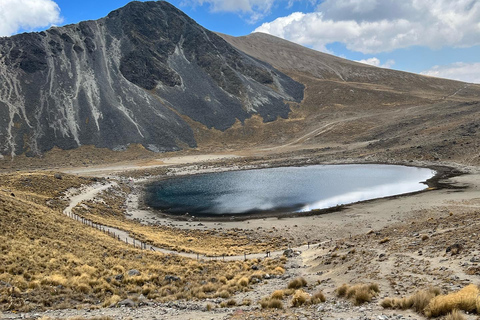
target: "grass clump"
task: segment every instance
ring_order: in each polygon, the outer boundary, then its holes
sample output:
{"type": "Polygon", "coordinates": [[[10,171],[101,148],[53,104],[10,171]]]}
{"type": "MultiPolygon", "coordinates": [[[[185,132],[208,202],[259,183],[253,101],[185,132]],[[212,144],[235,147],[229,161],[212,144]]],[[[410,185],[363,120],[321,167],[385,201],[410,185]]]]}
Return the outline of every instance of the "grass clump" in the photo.
{"type": "Polygon", "coordinates": [[[283,304],[282,300],[274,298],[265,298],[261,300],[260,301],[260,305],[262,309],[283,309],[283,304]]]}
{"type": "Polygon", "coordinates": [[[249,283],[249,278],[245,277],[243,277],[238,280],[238,286],[243,287],[247,287],[249,283]]]}
{"type": "Polygon", "coordinates": [[[228,308],[233,307],[237,305],[237,303],[235,299],[229,299],[229,300],[221,302],[220,307],[224,308],[228,308]]]}
{"type": "Polygon", "coordinates": [[[307,281],[302,277],[299,277],[292,280],[288,283],[288,288],[291,289],[299,289],[306,286],[307,285],[307,281]]]}
{"type": "Polygon", "coordinates": [[[463,315],[458,311],[461,310],[468,312],[480,312],[480,291],[478,286],[471,284],[460,290],[446,295],[440,295],[440,289],[436,288],[432,288],[427,290],[422,290],[415,292],[412,296],[397,299],[387,298],[382,301],[381,304],[384,308],[401,309],[412,309],[419,313],[421,313],[428,317],[436,317],[448,315],[452,319],[462,319],[463,315]]]}
{"type": "Polygon", "coordinates": [[[294,307],[299,307],[305,304],[310,304],[311,300],[311,299],[310,295],[302,290],[297,290],[293,296],[291,302],[291,306],[294,307]]]}
{"type": "Polygon", "coordinates": [[[428,317],[436,317],[449,314],[455,310],[462,310],[468,312],[475,312],[480,313],[480,291],[477,285],[471,284],[458,291],[445,295],[439,295],[433,298],[424,309],[424,314],[428,317]]]}
{"type": "Polygon", "coordinates": [[[466,320],[466,319],[462,313],[458,310],[456,309],[454,310],[446,316],[445,320],[466,320]]]}
{"type": "Polygon", "coordinates": [[[319,291],[318,291],[312,295],[311,299],[311,303],[314,304],[322,303],[326,301],[326,298],[324,294],[320,289],[319,291]]]}
{"type": "Polygon", "coordinates": [[[350,287],[346,284],[343,284],[335,290],[336,293],[338,297],[345,297],[348,289],[350,287]]]}
{"type": "Polygon", "coordinates": [[[376,296],[380,291],[377,283],[371,283],[369,284],[356,284],[351,286],[344,284],[336,289],[336,293],[338,297],[344,297],[353,301],[355,305],[360,305],[367,302],[370,302],[374,296],[376,296]]]}
{"type": "Polygon", "coordinates": [[[285,291],[283,290],[277,290],[273,292],[270,297],[272,299],[276,299],[281,300],[283,299],[285,295],[285,291]]]}

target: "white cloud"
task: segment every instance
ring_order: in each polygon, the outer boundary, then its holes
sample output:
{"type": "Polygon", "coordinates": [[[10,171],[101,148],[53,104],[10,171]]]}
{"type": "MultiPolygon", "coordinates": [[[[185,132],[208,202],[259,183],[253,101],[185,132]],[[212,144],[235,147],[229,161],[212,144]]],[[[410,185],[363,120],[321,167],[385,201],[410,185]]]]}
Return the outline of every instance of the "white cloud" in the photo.
{"type": "Polygon", "coordinates": [[[60,15],[60,8],[54,1],[50,0],[0,0],[0,36],[8,36],[16,33],[22,30],[28,31],[43,27],[47,27],[62,22],[60,15]]]}
{"type": "Polygon", "coordinates": [[[459,62],[444,66],[435,66],[428,70],[421,72],[421,74],[425,75],[462,81],[472,83],[480,83],[480,63],[468,63],[459,62]]]}
{"type": "Polygon", "coordinates": [[[200,5],[209,4],[211,12],[233,12],[243,14],[247,17],[247,21],[251,23],[255,23],[261,20],[266,16],[270,14],[273,7],[281,4],[287,8],[290,8],[296,2],[306,2],[313,6],[316,4],[316,0],[183,0],[181,4],[182,6],[191,5],[200,5]]]}
{"type": "Polygon", "coordinates": [[[373,58],[364,59],[356,61],[365,64],[383,68],[391,68],[395,63],[395,61],[391,59],[387,60],[386,62],[382,64],[380,60],[376,57],[371,57],[373,58]]]}
{"type": "Polygon", "coordinates": [[[200,5],[209,4],[211,12],[233,12],[245,14],[249,16],[248,21],[254,23],[258,21],[268,14],[269,14],[273,5],[276,0],[185,0],[180,4],[183,6],[191,4],[194,5],[200,5]]]}
{"type": "Polygon", "coordinates": [[[480,44],[480,0],[332,0],[326,0],[317,6],[317,12],[305,13],[297,12],[264,24],[255,30],[255,32],[266,32],[325,52],[326,45],[336,42],[344,43],[349,50],[365,53],[373,53],[386,52],[417,45],[438,48],[445,46],[462,47],[468,47],[480,44]]]}

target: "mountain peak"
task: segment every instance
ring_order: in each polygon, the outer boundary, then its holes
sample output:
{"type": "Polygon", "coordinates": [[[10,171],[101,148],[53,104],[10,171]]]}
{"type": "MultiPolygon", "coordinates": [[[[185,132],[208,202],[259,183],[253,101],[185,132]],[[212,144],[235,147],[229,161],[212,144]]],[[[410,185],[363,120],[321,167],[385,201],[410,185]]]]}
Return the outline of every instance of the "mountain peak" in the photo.
{"type": "Polygon", "coordinates": [[[217,35],[205,29],[172,5],[163,1],[132,2],[101,19],[58,28],[52,28],[44,32],[27,34],[0,39],[0,52],[3,60],[0,66],[0,82],[4,85],[0,94],[0,153],[17,153],[40,154],[56,146],[67,150],[84,144],[121,150],[131,143],[140,143],[150,150],[159,151],[177,150],[183,147],[196,147],[196,140],[187,118],[208,128],[226,130],[238,121],[242,122],[256,113],[267,123],[280,117],[287,118],[290,109],[285,100],[300,102],[303,97],[303,86],[267,64],[253,58],[236,49],[217,35]]]}

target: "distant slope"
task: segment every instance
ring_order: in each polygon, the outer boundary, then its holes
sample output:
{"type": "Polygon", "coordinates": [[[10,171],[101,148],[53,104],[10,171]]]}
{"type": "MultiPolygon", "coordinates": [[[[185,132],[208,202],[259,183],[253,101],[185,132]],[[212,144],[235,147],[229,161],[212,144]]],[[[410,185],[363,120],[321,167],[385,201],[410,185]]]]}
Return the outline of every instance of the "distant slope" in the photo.
{"type": "Polygon", "coordinates": [[[329,160],[352,158],[361,158],[370,161],[395,161],[416,160],[458,162],[466,164],[480,164],[480,85],[424,76],[416,74],[375,67],[347,60],[306,48],[288,41],[267,34],[255,33],[241,37],[233,37],[221,34],[226,41],[254,58],[267,62],[305,85],[305,97],[301,104],[290,113],[288,120],[281,120],[261,126],[253,122],[248,122],[248,126],[234,135],[239,140],[246,136],[243,140],[245,146],[271,152],[284,152],[310,149],[309,157],[319,157],[329,160]]]}
{"type": "Polygon", "coordinates": [[[277,68],[284,71],[292,71],[307,74],[320,79],[339,81],[378,84],[389,86],[395,86],[396,90],[408,92],[421,90],[429,90],[438,93],[446,89],[451,90],[452,87],[463,87],[464,83],[450,80],[423,76],[416,74],[381,68],[376,67],[348,60],[307,48],[280,38],[265,33],[254,33],[246,36],[236,37],[220,34],[225,40],[240,50],[277,68]]]}
{"type": "Polygon", "coordinates": [[[124,149],[128,144],[139,143],[153,151],[170,151],[197,145],[193,131],[184,119],[191,119],[209,128],[225,130],[238,120],[242,122],[254,114],[259,114],[266,122],[288,116],[290,109],[284,100],[299,101],[303,98],[303,86],[268,65],[242,53],[215,34],[205,29],[167,2],[160,1],[133,2],[97,21],[89,21],[37,33],[22,34],[7,38],[0,38],[0,154],[40,154],[57,146],[63,149],[75,148],[81,145],[92,145],[114,149],[124,149]]]}

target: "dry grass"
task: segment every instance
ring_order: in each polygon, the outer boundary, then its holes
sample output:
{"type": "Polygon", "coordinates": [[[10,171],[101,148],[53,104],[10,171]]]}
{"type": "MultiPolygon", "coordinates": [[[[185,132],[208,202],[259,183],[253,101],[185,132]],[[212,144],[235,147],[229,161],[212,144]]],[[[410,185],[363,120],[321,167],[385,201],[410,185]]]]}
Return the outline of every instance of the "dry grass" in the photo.
{"type": "MultiPolygon", "coordinates": [[[[136,221],[125,218],[125,197],[129,189],[123,185],[115,189],[109,189],[96,196],[94,200],[85,201],[73,209],[74,213],[93,222],[127,231],[135,238],[154,246],[177,251],[198,253],[204,255],[220,257],[224,255],[240,255],[245,253],[260,253],[285,248],[285,243],[281,237],[261,237],[253,231],[234,229],[219,231],[212,230],[180,229],[164,225],[143,225],[136,221]]],[[[278,269],[275,274],[281,273],[278,269]]]]}
{"type": "Polygon", "coordinates": [[[283,309],[283,304],[282,300],[274,298],[265,298],[261,300],[260,301],[260,305],[262,309],[283,309]]]}
{"type": "Polygon", "coordinates": [[[391,240],[387,237],[383,238],[383,239],[379,241],[379,244],[383,244],[388,242],[391,240]]]}
{"type": "Polygon", "coordinates": [[[281,300],[283,299],[285,295],[285,291],[283,290],[277,290],[273,292],[270,297],[272,299],[276,299],[281,300]]]}
{"type": "Polygon", "coordinates": [[[446,295],[441,295],[437,296],[431,300],[425,308],[424,312],[427,317],[435,317],[445,315],[454,311],[455,310],[462,310],[468,312],[480,312],[480,291],[478,286],[471,284],[460,290],[446,295]]]}
{"type": "MultiPolygon", "coordinates": [[[[12,176],[8,176],[8,191],[3,185],[0,189],[0,280],[0,310],[24,311],[73,307],[81,305],[100,306],[108,306],[128,297],[134,297],[143,294],[149,299],[162,302],[178,299],[200,299],[213,298],[217,295],[225,296],[240,291],[251,290],[241,284],[255,273],[251,266],[256,265],[262,272],[272,274],[283,263],[281,259],[269,259],[228,262],[220,261],[200,261],[134,248],[112,238],[95,229],[81,224],[60,213],[57,208],[52,208],[43,203],[18,196],[20,192],[12,189],[20,183],[13,180],[12,176]],[[132,269],[137,269],[141,275],[131,277],[126,273],[132,269]],[[169,275],[175,275],[179,280],[173,281],[164,278],[169,275]]],[[[64,175],[58,188],[45,191],[46,194],[61,194],[61,189],[71,184],[62,185],[62,181],[72,180],[73,185],[87,181],[80,178],[71,178],[64,175]]],[[[19,179],[24,179],[26,175],[18,174],[19,179]]]]}
{"type": "MultiPolygon", "coordinates": [[[[440,295],[440,290],[437,288],[433,288],[426,290],[421,290],[416,292],[411,296],[398,299],[386,298],[380,304],[385,308],[408,309],[412,309],[419,313],[423,313],[428,317],[434,317],[443,316],[456,311],[454,310],[462,310],[466,312],[475,312],[479,313],[480,309],[480,291],[478,286],[471,284],[460,290],[446,295],[440,295]]],[[[454,317],[463,317],[458,312],[451,316],[454,317]]]]}
{"type": "Polygon", "coordinates": [[[229,299],[231,300],[221,302],[220,305],[220,307],[225,308],[230,308],[236,306],[237,304],[236,300],[232,299],[229,299]]]}
{"type": "Polygon", "coordinates": [[[376,296],[380,292],[378,285],[379,284],[372,283],[368,284],[356,284],[352,286],[345,284],[339,287],[335,290],[338,297],[345,297],[353,301],[355,305],[360,305],[367,302],[370,302],[374,296],[376,296]]]}
{"type": "Polygon", "coordinates": [[[348,289],[350,287],[346,284],[343,284],[335,290],[336,293],[338,297],[345,297],[348,289]]]}
{"type": "MultiPolygon", "coordinates": [[[[72,317],[67,319],[70,320],[114,320],[114,318],[109,316],[103,316],[88,318],[87,318],[79,316],[77,317],[72,317]]],[[[46,316],[42,316],[44,317],[39,318],[39,320],[59,320],[62,318],[53,318],[46,316]]]]}
{"type": "Polygon", "coordinates": [[[445,320],[466,320],[465,316],[459,311],[459,310],[455,309],[445,317],[445,320]]]}
{"type": "Polygon", "coordinates": [[[306,286],[307,285],[307,281],[302,277],[299,277],[292,280],[288,283],[288,288],[291,289],[299,289],[306,286]]]}
{"type": "Polygon", "coordinates": [[[296,290],[295,293],[292,298],[291,302],[291,306],[294,307],[299,307],[305,304],[309,304],[311,300],[311,296],[307,293],[302,290],[296,290]]]}
{"type": "Polygon", "coordinates": [[[381,302],[381,306],[385,308],[406,310],[407,309],[412,309],[417,312],[422,313],[425,308],[430,302],[434,298],[440,294],[440,289],[436,288],[431,288],[427,290],[420,290],[416,292],[410,296],[398,299],[399,298],[386,298],[381,302]]]}
{"type": "Polygon", "coordinates": [[[314,304],[322,303],[326,301],[326,298],[324,294],[320,289],[319,291],[318,291],[312,295],[311,299],[311,303],[314,304]]]}

